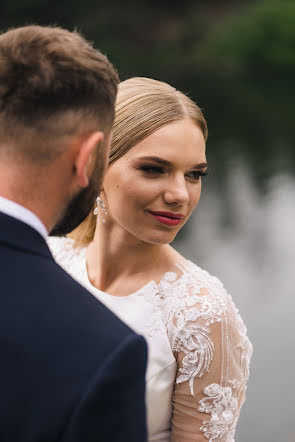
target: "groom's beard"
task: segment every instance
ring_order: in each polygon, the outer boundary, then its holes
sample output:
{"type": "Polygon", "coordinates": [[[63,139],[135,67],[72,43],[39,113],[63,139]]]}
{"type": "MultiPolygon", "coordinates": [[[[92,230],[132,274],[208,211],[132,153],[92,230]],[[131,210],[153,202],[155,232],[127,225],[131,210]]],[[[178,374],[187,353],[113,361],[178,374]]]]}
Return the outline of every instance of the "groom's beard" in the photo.
{"type": "Polygon", "coordinates": [[[57,236],[62,236],[68,234],[78,226],[87,216],[93,208],[96,198],[99,193],[103,177],[105,166],[105,159],[104,146],[100,145],[100,152],[97,153],[95,166],[89,181],[89,185],[77,193],[68,204],[64,213],[60,220],[57,223],[50,233],[50,235],[57,236]]]}

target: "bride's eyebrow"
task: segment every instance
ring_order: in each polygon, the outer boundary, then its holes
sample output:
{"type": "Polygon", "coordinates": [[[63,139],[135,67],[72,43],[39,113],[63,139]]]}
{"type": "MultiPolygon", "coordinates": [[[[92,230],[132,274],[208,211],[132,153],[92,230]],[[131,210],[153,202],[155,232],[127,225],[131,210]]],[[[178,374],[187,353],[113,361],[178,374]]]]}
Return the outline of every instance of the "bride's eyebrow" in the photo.
{"type": "Polygon", "coordinates": [[[135,158],[138,160],[143,161],[150,161],[157,162],[159,164],[168,166],[172,164],[168,161],[156,156],[144,156],[142,157],[135,158]]]}
{"type": "MultiPolygon", "coordinates": [[[[173,165],[172,164],[172,163],[159,157],[155,156],[145,156],[141,157],[138,157],[137,160],[146,161],[152,161],[162,165],[169,166],[173,165]]],[[[205,162],[197,164],[196,165],[191,168],[193,169],[203,169],[208,167],[208,164],[205,162]]]]}

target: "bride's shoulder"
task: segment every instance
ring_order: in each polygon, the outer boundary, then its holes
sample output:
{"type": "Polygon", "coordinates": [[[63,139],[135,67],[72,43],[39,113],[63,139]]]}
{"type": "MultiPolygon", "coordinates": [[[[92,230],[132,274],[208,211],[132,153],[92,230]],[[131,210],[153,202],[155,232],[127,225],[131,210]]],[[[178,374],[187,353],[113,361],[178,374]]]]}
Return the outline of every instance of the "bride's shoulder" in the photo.
{"type": "Polygon", "coordinates": [[[85,258],[86,254],[86,248],[76,247],[73,239],[66,237],[54,237],[52,236],[47,238],[47,243],[52,254],[56,262],[68,271],[71,267],[77,263],[81,262],[85,258]]]}
{"type": "Polygon", "coordinates": [[[223,283],[215,276],[211,274],[192,261],[186,258],[173,248],[170,246],[170,255],[172,258],[172,271],[168,272],[164,275],[164,281],[170,280],[173,285],[177,286],[179,290],[182,290],[188,294],[200,292],[208,294],[221,293],[226,293],[223,283]]]}
{"type": "Polygon", "coordinates": [[[184,258],[182,258],[177,264],[180,274],[179,282],[184,282],[187,291],[196,293],[202,290],[204,294],[221,294],[228,295],[225,289],[223,284],[220,279],[210,273],[191,261],[184,258]],[[190,290],[187,289],[190,288],[190,290]]]}
{"type": "Polygon", "coordinates": [[[159,291],[164,301],[165,308],[171,313],[173,311],[175,316],[194,314],[198,317],[204,315],[210,320],[220,321],[223,314],[229,309],[235,308],[231,295],[228,293],[223,284],[219,279],[189,260],[182,258],[176,265],[175,271],[166,273],[159,284],[159,291]]]}
{"type": "Polygon", "coordinates": [[[177,326],[182,326],[196,322],[207,327],[215,323],[219,323],[230,320],[231,324],[236,328],[238,324],[239,330],[246,330],[235,304],[231,296],[225,288],[222,282],[216,277],[192,262],[183,258],[177,264],[178,271],[167,274],[160,283],[160,290],[164,303],[165,310],[172,326],[175,321],[171,321],[171,317],[176,318],[177,326]]]}

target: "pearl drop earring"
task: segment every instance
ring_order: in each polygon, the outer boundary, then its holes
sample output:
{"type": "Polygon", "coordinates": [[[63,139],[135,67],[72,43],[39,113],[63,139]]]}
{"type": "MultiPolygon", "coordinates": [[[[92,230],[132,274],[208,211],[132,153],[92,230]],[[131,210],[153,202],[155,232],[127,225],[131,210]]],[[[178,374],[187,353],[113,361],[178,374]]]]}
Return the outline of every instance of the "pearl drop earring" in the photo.
{"type": "Polygon", "coordinates": [[[99,195],[96,199],[96,206],[93,212],[95,214],[93,215],[98,215],[98,220],[102,222],[103,223],[105,223],[106,220],[105,219],[103,216],[99,215],[99,208],[106,216],[107,214],[107,212],[106,207],[104,202],[100,196],[99,195]]]}

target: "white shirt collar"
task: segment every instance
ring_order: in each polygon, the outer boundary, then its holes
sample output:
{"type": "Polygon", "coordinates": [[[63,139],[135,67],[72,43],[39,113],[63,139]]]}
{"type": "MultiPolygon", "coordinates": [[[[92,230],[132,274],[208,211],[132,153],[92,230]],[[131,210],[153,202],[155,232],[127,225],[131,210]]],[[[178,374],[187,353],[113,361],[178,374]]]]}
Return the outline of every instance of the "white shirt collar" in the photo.
{"type": "Polygon", "coordinates": [[[48,235],[48,232],[46,228],[39,218],[32,212],[28,209],[15,202],[0,196],[0,211],[21,221],[27,224],[39,232],[42,237],[46,239],[48,235]]]}

